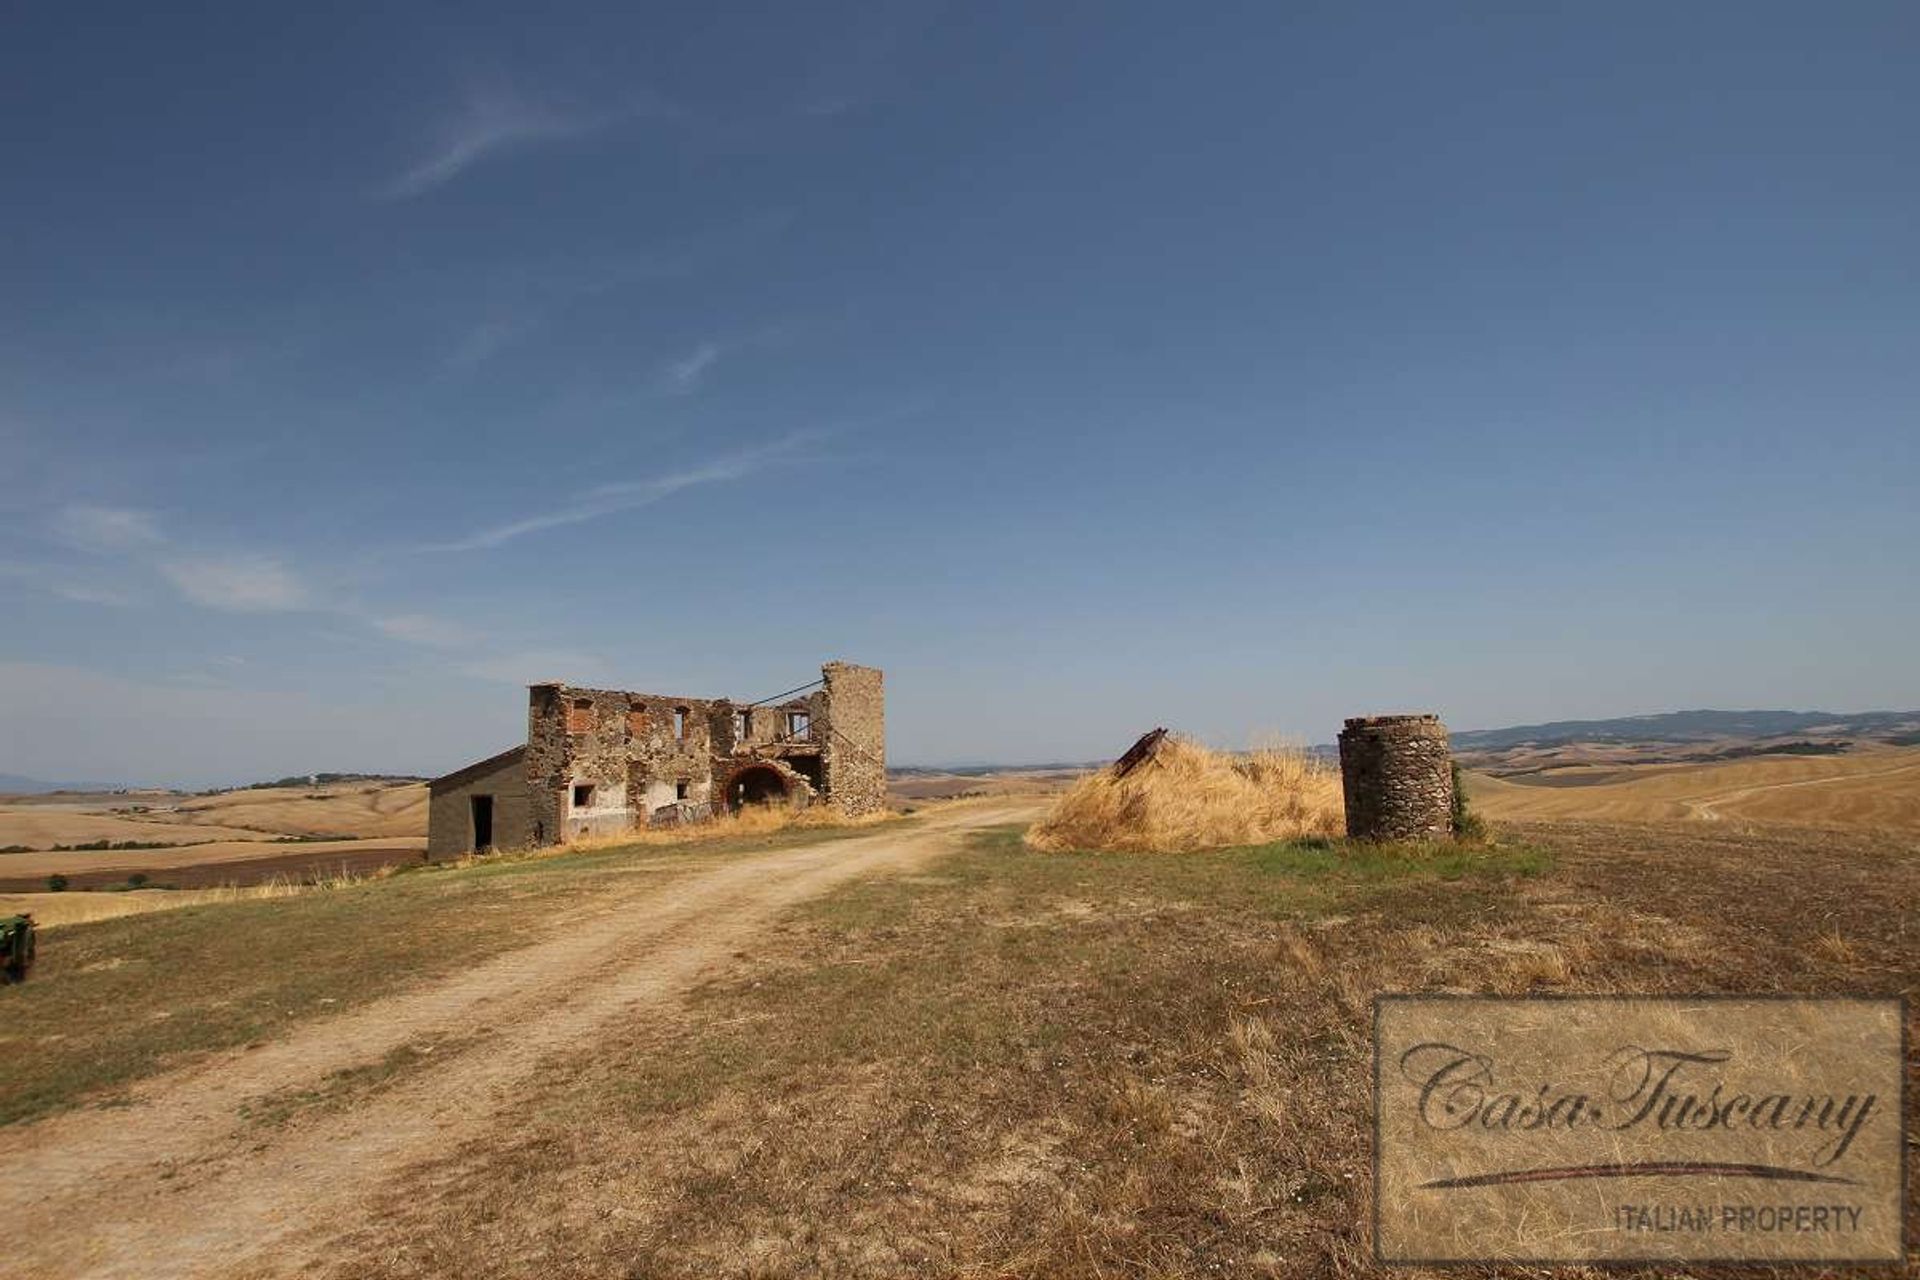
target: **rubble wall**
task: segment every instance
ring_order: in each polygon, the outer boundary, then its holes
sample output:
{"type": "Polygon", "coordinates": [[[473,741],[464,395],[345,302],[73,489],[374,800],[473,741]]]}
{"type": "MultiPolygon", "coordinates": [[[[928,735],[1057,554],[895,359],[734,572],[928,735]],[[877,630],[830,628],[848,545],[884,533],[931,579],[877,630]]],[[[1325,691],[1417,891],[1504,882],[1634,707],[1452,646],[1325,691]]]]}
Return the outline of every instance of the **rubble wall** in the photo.
{"type": "Polygon", "coordinates": [[[1348,835],[1354,839],[1379,841],[1451,838],[1452,775],[1450,746],[1446,729],[1435,714],[1349,718],[1338,739],[1348,835]]]}

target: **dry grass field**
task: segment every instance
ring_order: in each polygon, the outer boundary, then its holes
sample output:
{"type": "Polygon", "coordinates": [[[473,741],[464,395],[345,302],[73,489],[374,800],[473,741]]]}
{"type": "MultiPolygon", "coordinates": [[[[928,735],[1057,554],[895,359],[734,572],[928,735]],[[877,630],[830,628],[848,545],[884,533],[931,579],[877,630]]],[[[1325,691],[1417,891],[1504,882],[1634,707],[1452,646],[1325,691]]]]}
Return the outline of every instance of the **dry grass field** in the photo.
{"type": "Polygon", "coordinates": [[[1186,854],[1039,853],[1021,840],[1034,803],[979,801],[929,807],[906,823],[850,833],[806,829],[683,848],[637,847],[415,872],[330,892],[78,925],[51,935],[33,981],[0,993],[0,1166],[8,1263],[35,1275],[599,1276],[1375,1276],[1368,1243],[1369,1003],[1377,991],[1917,992],[1920,840],[1911,834],[1749,827],[1732,822],[1534,823],[1499,828],[1493,844],[1449,849],[1354,847],[1324,837],[1186,854]]]}
{"type": "Polygon", "coordinates": [[[314,788],[247,789],[181,800],[176,820],[192,824],[221,824],[286,835],[350,835],[366,838],[424,836],[427,813],[427,788],[425,783],[385,784],[366,782],[325,785],[314,788]]]}
{"type": "Polygon", "coordinates": [[[210,841],[258,840],[261,832],[217,823],[190,825],[157,817],[113,813],[96,804],[72,805],[54,803],[0,802],[0,847],[23,846],[38,850],[50,850],[56,845],[74,845],[101,841],[180,844],[210,841]]]}
{"type": "Polygon", "coordinates": [[[1471,778],[1469,792],[1480,812],[1496,821],[1575,820],[1636,822],[1672,820],[1719,821],[1773,826],[1920,831],[1920,747],[1877,747],[1835,756],[1750,758],[1709,764],[1559,769],[1518,779],[1471,778]]]}
{"type": "MultiPolygon", "coordinates": [[[[181,890],[369,873],[381,867],[419,861],[425,848],[426,785],[367,782],[334,783],[311,788],[259,788],[204,795],[157,792],[19,797],[0,802],[0,847],[27,845],[29,851],[0,854],[0,894],[44,890],[51,875],[65,876],[71,891],[124,886],[130,876],[181,890]],[[102,841],[158,846],[132,849],[54,849],[102,841]]],[[[37,917],[57,924],[130,908],[67,904],[35,906],[37,917]]],[[[145,897],[146,910],[187,903],[145,897]]]]}
{"type": "MultiPolygon", "coordinates": [[[[0,893],[0,915],[31,913],[38,927],[44,930],[212,903],[224,903],[275,895],[280,886],[254,886],[247,888],[228,888],[173,890],[142,889],[108,893],[64,892],[0,893]]],[[[294,887],[288,884],[284,891],[290,892],[294,887]]]]}
{"type": "Polygon", "coordinates": [[[210,840],[231,841],[287,836],[324,836],[378,838],[425,836],[427,795],[426,784],[358,782],[303,788],[258,788],[203,795],[156,792],[121,794],[16,797],[0,801],[0,847],[18,845],[39,849],[104,840],[179,843],[210,840]]]}
{"type": "Polygon", "coordinates": [[[325,874],[364,873],[383,865],[420,862],[426,844],[423,837],[400,839],[278,843],[271,840],[222,841],[189,847],[125,850],[32,852],[0,855],[0,892],[26,892],[44,888],[49,875],[65,875],[74,891],[120,885],[132,874],[144,875],[152,885],[189,888],[259,883],[273,879],[325,874]]]}

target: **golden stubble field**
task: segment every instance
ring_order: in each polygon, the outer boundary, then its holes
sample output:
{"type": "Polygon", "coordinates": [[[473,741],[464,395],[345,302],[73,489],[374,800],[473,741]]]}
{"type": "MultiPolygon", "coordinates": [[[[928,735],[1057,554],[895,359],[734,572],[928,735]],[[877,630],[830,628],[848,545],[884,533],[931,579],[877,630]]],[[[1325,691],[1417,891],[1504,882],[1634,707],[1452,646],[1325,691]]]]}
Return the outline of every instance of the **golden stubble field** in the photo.
{"type": "Polygon", "coordinates": [[[1479,813],[1495,821],[1724,822],[1761,826],[1920,832],[1920,747],[1863,747],[1839,756],[1773,756],[1694,765],[1577,766],[1507,779],[1471,775],[1468,790],[1479,813]]]}
{"type": "MultiPolygon", "coordinates": [[[[27,851],[0,854],[0,892],[49,899],[58,895],[38,894],[51,875],[65,876],[74,889],[107,887],[143,875],[150,884],[190,888],[372,870],[381,865],[417,860],[424,849],[427,797],[425,784],[368,781],[307,787],[249,789],[209,795],[156,792],[11,798],[0,802],[0,846],[27,846],[27,851]],[[53,847],[101,842],[132,843],[153,847],[91,850],[53,847]]],[[[29,907],[48,921],[95,917],[99,912],[43,904],[29,907]]],[[[185,903],[142,894],[147,908],[185,903]]]]}

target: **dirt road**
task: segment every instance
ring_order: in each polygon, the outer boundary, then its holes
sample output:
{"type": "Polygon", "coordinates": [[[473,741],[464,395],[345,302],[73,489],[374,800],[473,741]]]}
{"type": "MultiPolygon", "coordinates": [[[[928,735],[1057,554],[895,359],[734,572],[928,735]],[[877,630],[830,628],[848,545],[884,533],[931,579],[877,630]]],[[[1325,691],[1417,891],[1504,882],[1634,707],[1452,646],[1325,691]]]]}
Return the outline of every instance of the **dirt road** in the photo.
{"type": "Polygon", "coordinates": [[[282,1275],[320,1265],[329,1240],[362,1221],[361,1207],[402,1184],[409,1166],[486,1135],[497,1113],[539,1087],[541,1061],[554,1052],[578,1048],[638,1008],[667,1007],[701,978],[743,952],[781,911],[858,878],[897,873],[935,858],[973,829],[1030,817],[1035,806],[1003,803],[962,807],[906,830],[841,838],[800,848],[734,857],[666,884],[629,884],[613,890],[560,935],[467,972],[304,1027],[280,1042],[226,1054],[136,1087],[129,1106],[72,1112],[0,1133],[0,1274],[28,1276],[282,1275]],[[343,1070],[378,1069],[393,1053],[431,1054],[388,1086],[343,1107],[307,1107],[282,1126],[247,1119],[304,1092],[324,1092],[343,1070]]]}

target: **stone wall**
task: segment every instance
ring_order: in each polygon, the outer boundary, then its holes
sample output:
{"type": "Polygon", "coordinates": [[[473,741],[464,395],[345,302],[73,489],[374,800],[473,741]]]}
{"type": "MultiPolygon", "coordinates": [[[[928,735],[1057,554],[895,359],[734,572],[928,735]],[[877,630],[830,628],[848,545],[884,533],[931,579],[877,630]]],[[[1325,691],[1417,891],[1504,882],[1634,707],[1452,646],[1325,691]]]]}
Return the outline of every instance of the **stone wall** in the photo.
{"type": "Polygon", "coordinates": [[[547,684],[530,687],[525,754],[524,845],[550,844],[583,834],[609,834],[649,824],[654,815],[672,808],[679,815],[715,812],[732,803],[726,783],[749,764],[767,763],[786,786],[788,801],[801,808],[822,796],[850,815],[878,811],[886,804],[884,689],[880,670],[841,662],[823,666],[820,690],[766,705],[547,684]]]}
{"type": "Polygon", "coordinates": [[[531,844],[547,844],[585,834],[615,834],[644,824],[654,809],[681,802],[704,806],[712,800],[714,728],[722,710],[711,700],[551,684],[531,687],[529,698],[527,772],[533,827],[531,844]],[[575,804],[576,788],[592,788],[587,804],[575,804]]]}
{"type": "Polygon", "coordinates": [[[1450,839],[1452,794],[1451,757],[1447,731],[1435,714],[1349,718],[1338,737],[1348,836],[1363,840],[1450,839]]]}
{"type": "Polygon", "coordinates": [[[825,726],[822,751],[824,789],[828,802],[849,816],[883,811],[888,801],[885,753],[884,677],[880,669],[833,661],[823,666],[825,726]]]}

